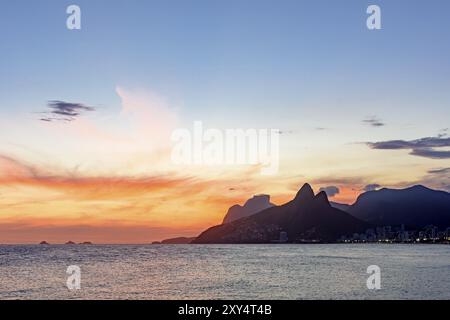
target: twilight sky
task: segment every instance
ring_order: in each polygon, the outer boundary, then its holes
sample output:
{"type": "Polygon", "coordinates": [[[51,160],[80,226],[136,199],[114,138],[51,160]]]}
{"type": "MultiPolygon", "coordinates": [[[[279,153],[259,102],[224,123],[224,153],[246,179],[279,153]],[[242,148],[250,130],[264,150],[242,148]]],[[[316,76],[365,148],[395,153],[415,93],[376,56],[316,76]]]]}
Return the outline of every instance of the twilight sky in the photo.
{"type": "Polygon", "coordinates": [[[258,193],[270,194],[274,203],[280,204],[290,199],[304,182],[310,182],[316,191],[324,187],[333,201],[352,203],[362,191],[382,187],[398,188],[420,183],[433,188],[450,191],[450,48],[449,1],[338,1],[260,0],[68,1],[46,0],[30,2],[19,0],[1,3],[0,15],[0,243],[21,243],[83,241],[102,243],[141,243],[179,235],[191,236],[220,221],[228,208],[258,193]],[[201,120],[206,128],[280,128],[280,171],[274,176],[261,176],[258,166],[215,167],[174,165],[170,160],[171,146],[170,136],[175,128],[192,128],[194,120],[201,120]],[[71,4],[80,5],[82,15],[82,30],[66,29],[66,7],[71,4]],[[382,14],[382,30],[369,31],[366,26],[368,4],[379,4],[382,14]]]}

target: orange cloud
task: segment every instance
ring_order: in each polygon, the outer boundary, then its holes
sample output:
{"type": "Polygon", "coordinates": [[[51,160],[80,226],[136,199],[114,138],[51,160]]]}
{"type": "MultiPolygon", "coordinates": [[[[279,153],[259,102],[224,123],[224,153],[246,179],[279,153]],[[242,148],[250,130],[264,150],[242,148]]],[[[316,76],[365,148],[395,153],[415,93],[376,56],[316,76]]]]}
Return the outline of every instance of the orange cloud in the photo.
{"type": "MultiPolygon", "coordinates": [[[[26,225],[26,230],[33,229],[32,234],[43,234],[38,230],[53,230],[75,226],[87,226],[84,230],[103,230],[106,226],[127,233],[118,237],[103,238],[102,242],[141,242],[141,236],[133,233],[136,228],[140,230],[155,228],[177,230],[184,234],[189,230],[199,232],[210,225],[219,223],[230,206],[237,203],[242,203],[258,190],[256,183],[241,181],[246,174],[244,173],[237,177],[223,176],[218,175],[213,179],[185,176],[174,173],[150,176],[103,176],[95,177],[78,174],[51,174],[10,157],[2,157],[0,181],[0,224],[21,226],[26,225]],[[242,189],[230,191],[230,187],[242,184],[242,189]]],[[[5,233],[0,233],[0,242],[5,240],[5,233]]],[[[149,233],[147,240],[156,240],[153,235],[149,233]]],[[[73,230],[71,239],[77,236],[73,230]]],[[[247,175],[254,175],[251,169],[247,175]]],[[[96,235],[92,233],[91,240],[96,235]]]]}
{"type": "MultiPolygon", "coordinates": [[[[87,240],[104,243],[130,243],[147,242],[178,235],[192,236],[212,225],[220,223],[229,207],[235,204],[242,204],[254,194],[264,193],[272,195],[272,201],[277,204],[282,204],[292,199],[304,179],[284,177],[261,177],[255,167],[237,171],[211,172],[207,170],[191,170],[189,175],[181,175],[181,171],[145,176],[121,176],[117,175],[91,176],[77,172],[64,174],[62,170],[45,166],[46,170],[25,163],[12,157],[0,156],[0,242],[36,242],[43,240],[54,242],[77,241],[87,240]]],[[[343,181],[315,181],[314,185],[317,192],[319,187],[329,183],[338,185],[341,191],[332,201],[351,203],[362,189],[353,184],[339,184],[343,181]]]]}

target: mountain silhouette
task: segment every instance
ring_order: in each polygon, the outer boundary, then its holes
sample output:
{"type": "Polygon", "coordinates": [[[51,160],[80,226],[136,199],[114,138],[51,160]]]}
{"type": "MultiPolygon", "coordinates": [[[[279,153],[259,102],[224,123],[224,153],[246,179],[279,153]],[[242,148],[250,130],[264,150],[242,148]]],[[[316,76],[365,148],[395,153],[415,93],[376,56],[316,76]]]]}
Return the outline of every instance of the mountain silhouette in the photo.
{"type": "Polygon", "coordinates": [[[376,225],[398,225],[403,224],[409,227],[420,228],[431,224],[442,228],[446,228],[450,226],[450,193],[443,191],[438,191],[430,189],[421,185],[417,185],[404,189],[392,189],[384,188],[379,190],[366,192],[360,195],[355,203],[349,207],[346,211],[357,218],[376,225]]]}
{"type": "Polygon", "coordinates": [[[336,240],[341,236],[364,231],[371,226],[345,212],[331,206],[324,191],[315,195],[310,185],[305,183],[296,195],[294,199],[284,205],[271,207],[250,216],[228,223],[212,227],[200,234],[192,243],[266,243],[278,240],[281,232],[286,232],[289,241],[316,240],[327,242],[336,240]]]}
{"type": "Polygon", "coordinates": [[[222,222],[223,224],[231,222],[242,218],[247,217],[263,210],[274,206],[274,204],[270,203],[270,195],[255,195],[250,199],[245,202],[244,206],[236,205],[230,207],[222,222]]]}
{"type": "Polygon", "coordinates": [[[177,238],[172,238],[163,240],[159,243],[163,244],[188,244],[192,242],[195,238],[196,237],[175,237],[177,238]]]}
{"type": "Polygon", "coordinates": [[[339,209],[343,211],[348,212],[348,211],[350,207],[350,205],[348,204],[339,203],[330,201],[331,206],[335,208],[339,209]]]}

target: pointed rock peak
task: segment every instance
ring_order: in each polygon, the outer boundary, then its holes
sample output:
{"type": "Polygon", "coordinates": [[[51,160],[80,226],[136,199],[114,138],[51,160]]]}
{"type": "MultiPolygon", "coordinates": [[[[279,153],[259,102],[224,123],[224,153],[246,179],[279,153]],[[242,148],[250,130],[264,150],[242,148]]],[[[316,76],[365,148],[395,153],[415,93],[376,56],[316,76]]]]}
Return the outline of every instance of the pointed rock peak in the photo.
{"type": "Polygon", "coordinates": [[[323,191],[319,192],[315,197],[315,200],[318,202],[326,204],[329,206],[331,206],[329,202],[329,200],[327,194],[323,191]]]}
{"type": "Polygon", "coordinates": [[[424,186],[419,184],[420,185],[415,185],[409,188],[406,189],[409,189],[414,190],[418,190],[425,191],[430,190],[430,189],[424,186]]]}
{"type": "Polygon", "coordinates": [[[314,198],[314,194],[313,190],[309,184],[307,183],[306,182],[298,192],[295,198],[297,200],[306,200],[314,198]]]}

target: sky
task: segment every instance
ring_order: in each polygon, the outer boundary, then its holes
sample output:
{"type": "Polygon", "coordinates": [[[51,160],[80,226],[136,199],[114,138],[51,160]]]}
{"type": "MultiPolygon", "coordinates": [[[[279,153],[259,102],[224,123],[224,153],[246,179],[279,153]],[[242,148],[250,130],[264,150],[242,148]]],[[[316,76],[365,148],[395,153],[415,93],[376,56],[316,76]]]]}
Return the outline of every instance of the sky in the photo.
{"type": "Polygon", "coordinates": [[[176,236],[193,236],[210,226],[220,223],[229,207],[261,193],[270,194],[274,203],[281,204],[292,198],[303,183],[310,182],[316,191],[325,189],[333,202],[353,203],[361,192],[384,187],[401,188],[421,183],[431,188],[450,191],[450,89],[450,31],[448,19],[449,1],[336,1],[262,0],[68,1],[56,0],[28,1],[5,1],[0,9],[0,243],[91,241],[98,243],[144,243],[176,236]],[[201,121],[204,127],[225,130],[231,128],[279,129],[279,171],[274,175],[262,176],[257,165],[222,166],[176,165],[171,160],[171,133],[178,128],[192,129],[195,121],[201,121]],[[367,8],[371,3],[381,7],[381,31],[366,28],[367,8]],[[73,3],[81,7],[81,30],[68,30],[66,8],[73,3]]]}

